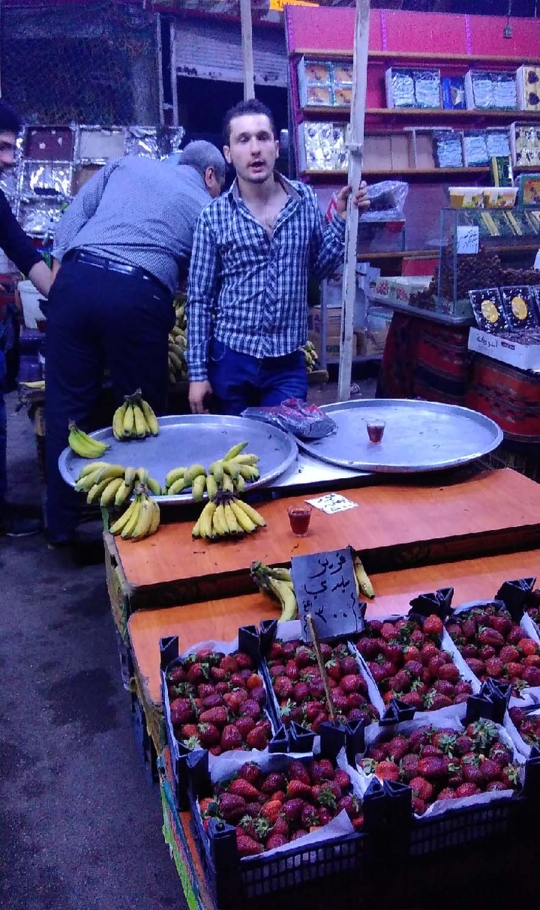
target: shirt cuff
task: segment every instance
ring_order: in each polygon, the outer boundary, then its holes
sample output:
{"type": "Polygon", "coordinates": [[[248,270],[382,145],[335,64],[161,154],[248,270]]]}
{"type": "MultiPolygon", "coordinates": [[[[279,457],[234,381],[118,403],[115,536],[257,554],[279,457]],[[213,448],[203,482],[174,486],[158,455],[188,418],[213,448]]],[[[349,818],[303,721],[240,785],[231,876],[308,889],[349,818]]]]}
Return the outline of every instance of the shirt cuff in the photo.
{"type": "Polygon", "coordinates": [[[203,365],[194,365],[192,366],[188,364],[188,376],[190,382],[203,382],[208,380],[208,375],[206,367],[203,365]]]}
{"type": "Polygon", "coordinates": [[[346,219],[343,218],[336,213],[330,222],[330,226],[333,232],[337,237],[340,241],[344,242],[345,238],[346,224],[346,219]]]}

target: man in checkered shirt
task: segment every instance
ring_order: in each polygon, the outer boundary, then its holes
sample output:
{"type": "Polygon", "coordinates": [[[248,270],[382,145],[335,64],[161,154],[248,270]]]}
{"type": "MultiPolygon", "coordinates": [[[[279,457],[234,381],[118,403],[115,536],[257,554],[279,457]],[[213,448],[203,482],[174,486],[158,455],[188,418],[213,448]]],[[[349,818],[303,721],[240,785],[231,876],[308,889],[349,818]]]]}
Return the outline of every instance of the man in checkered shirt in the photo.
{"type": "MultiPolygon", "coordinates": [[[[191,408],[194,413],[206,413],[209,407],[221,413],[238,415],[248,406],[272,406],[292,397],[306,399],[307,390],[306,367],[302,347],[307,337],[307,285],[310,272],[317,280],[332,275],[343,259],[347,198],[352,189],[346,186],[337,194],[335,218],[325,225],[313,190],[304,184],[287,180],[274,170],[279,148],[271,110],[257,100],[239,103],[226,114],[224,126],[224,157],[236,169],[236,179],[229,191],[202,210],[195,231],[188,290],[188,358],[191,408]]],[[[363,211],[369,206],[364,183],[354,195],[354,204],[363,211]]]]}

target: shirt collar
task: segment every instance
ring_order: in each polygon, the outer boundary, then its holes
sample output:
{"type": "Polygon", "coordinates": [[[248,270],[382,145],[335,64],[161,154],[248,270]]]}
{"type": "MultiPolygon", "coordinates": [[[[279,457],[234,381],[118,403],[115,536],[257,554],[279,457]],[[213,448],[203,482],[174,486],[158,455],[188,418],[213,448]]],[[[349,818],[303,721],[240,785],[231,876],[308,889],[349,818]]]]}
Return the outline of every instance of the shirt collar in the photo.
{"type": "MultiPolygon", "coordinates": [[[[274,176],[276,180],[282,187],[289,197],[295,200],[300,200],[300,195],[294,186],[291,181],[290,181],[276,170],[274,172],[274,176]]],[[[237,203],[241,201],[242,198],[239,191],[238,182],[236,177],[228,192],[229,198],[233,200],[237,203]]]]}

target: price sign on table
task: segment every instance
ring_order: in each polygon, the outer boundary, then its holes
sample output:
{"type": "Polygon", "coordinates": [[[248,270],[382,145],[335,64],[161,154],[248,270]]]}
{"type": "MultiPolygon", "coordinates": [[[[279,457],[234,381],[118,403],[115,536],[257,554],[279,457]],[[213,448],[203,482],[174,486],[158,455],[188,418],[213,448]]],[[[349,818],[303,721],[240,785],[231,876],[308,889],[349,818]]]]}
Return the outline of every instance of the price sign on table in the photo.
{"type": "Polygon", "coordinates": [[[302,626],[302,639],[311,641],[311,635],[306,619],[307,613],[312,616],[317,636],[322,639],[361,631],[365,627],[357,593],[352,554],[350,547],[338,550],[303,556],[293,557],[291,561],[291,573],[302,626]]]}
{"type": "Polygon", "coordinates": [[[457,226],[457,254],[464,254],[473,255],[479,253],[479,230],[478,226],[457,226]]]}

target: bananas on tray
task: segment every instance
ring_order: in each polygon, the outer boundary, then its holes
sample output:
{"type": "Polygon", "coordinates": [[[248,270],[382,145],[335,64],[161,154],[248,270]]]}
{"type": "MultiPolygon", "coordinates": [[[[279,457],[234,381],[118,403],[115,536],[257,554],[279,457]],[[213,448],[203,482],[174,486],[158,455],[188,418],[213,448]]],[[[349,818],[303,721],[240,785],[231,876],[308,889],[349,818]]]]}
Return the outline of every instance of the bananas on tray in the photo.
{"type": "Polygon", "coordinates": [[[157,531],[160,521],[160,509],[158,504],[150,497],[144,484],[137,484],[133,500],[124,513],[110,526],[110,532],[114,535],[119,535],[124,539],[136,541],[152,535],[157,531]]]}
{"type": "Polygon", "coordinates": [[[157,436],[159,432],[159,425],[155,414],[152,408],[142,397],[142,393],[139,388],[133,395],[126,396],[124,403],[114,413],[112,424],[113,434],[118,441],[123,441],[131,439],[143,439],[150,435],[157,436]]]}
{"type": "Polygon", "coordinates": [[[193,499],[200,502],[206,492],[210,500],[214,500],[219,492],[230,493],[241,492],[246,489],[246,484],[251,483],[260,477],[260,472],[256,466],[260,458],[256,454],[242,453],[249,443],[243,442],[234,446],[220,459],[212,463],[208,469],[198,463],[186,468],[182,467],[175,468],[169,471],[165,480],[165,491],[170,495],[176,495],[191,487],[193,499]]]}
{"type": "Polygon", "coordinates": [[[298,608],[290,571],[286,568],[271,568],[258,561],[251,563],[250,571],[252,578],[259,589],[278,601],[281,605],[281,615],[278,622],[296,619],[298,615],[298,608]]]}
{"type": "Polygon", "coordinates": [[[104,454],[106,450],[110,448],[108,444],[99,441],[78,428],[74,422],[70,422],[69,427],[69,437],[68,439],[69,445],[73,452],[83,458],[98,458],[104,454]]]}
{"type": "Polygon", "coordinates": [[[213,540],[221,538],[240,536],[246,533],[252,533],[267,524],[264,518],[252,507],[239,499],[231,493],[218,492],[213,500],[209,499],[192,531],[192,537],[213,540]]]}
{"type": "Polygon", "coordinates": [[[169,384],[174,385],[179,381],[188,379],[187,363],[185,354],[187,347],[187,321],[185,313],[185,299],[178,296],[175,300],[176,323],[169,335],[168,354],[168,366],[169,384]]]}
{"type": "Polygon", "coordinates": [[[306,369],[308,373],[320,368],[318,361],[317,351],[314,345],[311,341],[308,341],[302,349],[304,353],[306,364],[306,369]]]}
{"type": "Polygon", "coordinates": [[[109,508],[123,505],[131,496],[136,485],[142,483],[146,485],[152,494],[157,495],[161,494],[161,487],[157,480],[149,475],[148,469],[142,468],[125,467],[101,461],[91,463],[83,468],[75,485],[75,491],[87,492],[87,503],[109,508]]]}

